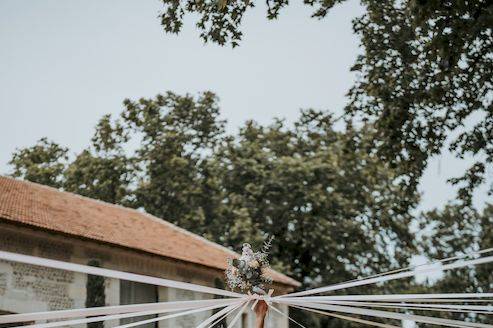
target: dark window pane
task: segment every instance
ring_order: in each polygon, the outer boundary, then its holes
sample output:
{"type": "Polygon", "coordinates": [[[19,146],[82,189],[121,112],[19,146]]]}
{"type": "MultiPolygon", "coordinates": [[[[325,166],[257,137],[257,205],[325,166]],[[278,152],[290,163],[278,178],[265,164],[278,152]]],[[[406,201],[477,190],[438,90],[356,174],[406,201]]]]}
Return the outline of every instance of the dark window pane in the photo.
{"type": "MultiPolygon", "coordinates": [[[[120,283],[120,304],[123,305],[132,304],[147,303],[151,303],[156,302],[158,298],[157,291],[157,287],[152,285],[139,283],[135,282],[125,281],[121,280],[120,283]]],[[[125,324],[153,318],[157,315],[150,315],[148,316],[144,316],[131,318],[121,319],[121,324],[125,324]]],[[[157,327],[157,323],[151,323],[139,326],[143,328],[153,328],[157,327]]]]}

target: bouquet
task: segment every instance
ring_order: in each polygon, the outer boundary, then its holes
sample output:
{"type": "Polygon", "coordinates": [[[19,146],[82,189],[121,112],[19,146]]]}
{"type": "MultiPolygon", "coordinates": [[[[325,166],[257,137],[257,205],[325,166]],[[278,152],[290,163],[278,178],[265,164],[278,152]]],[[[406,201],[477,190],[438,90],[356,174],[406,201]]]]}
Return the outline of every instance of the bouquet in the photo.
{"type": "Polygon", "coordinates": [[[264,243],[264,246],[261,251],[255,252],[252,249],[251,245],[247,243],[243,244],[241,257],[237,259],[228,259],[228,267],[226,271],[226,278],[228,286],[233,290],[238,289],[244,292],[248,292],[261,295],[266,294],[265,289],[265,285],[272,283],[272,279],[268,276],[266,274],[269,267],[268,254],[271,244],[272,237],[268,242],[264,243]]]}

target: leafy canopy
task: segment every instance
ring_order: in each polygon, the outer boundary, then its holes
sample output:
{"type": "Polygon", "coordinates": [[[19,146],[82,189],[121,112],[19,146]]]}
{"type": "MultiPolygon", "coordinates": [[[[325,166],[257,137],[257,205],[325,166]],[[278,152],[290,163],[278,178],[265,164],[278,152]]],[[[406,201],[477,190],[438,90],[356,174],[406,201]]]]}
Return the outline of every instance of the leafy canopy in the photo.
{"type": "MultiPolygon", "coordinates": [[[[400,168],[409,181],[408,187],[415,189],[430,157],[448,149],[459,158],[472,157],[474,162],[462,175],[449,181],[459,187],[458,197],[464,205],[470,205],[472,192],[481,184],[488,183],[487,172],[493,160],[493,2],[486,0],[465,1],[461,0],[394,0],[390,1],[360,0],[366,12],[353,21],[354,31],[359,35],[364,52],[356,60],[353,70],[358,72],[359,79],[350,91],[350,102],[346,108],[347,120],[374,122],[376,130],[373,145],[383,160],[388,161],[400,168]]],[[[242,20],[246,12],[255,6],[255,2],[247,0],[190,1],[162,0],[164,7],[161,13],[161,22],[166,32],[179,33],[187,13],[199,16],[197,26],[204,41],[239,46],[242,36],[242,20]]],[[[312,18],[325,19],[331,8],[344,0],[305,0],[304,4],[313,8],[312,18]]],[[[290,2],[285,0],[267,0],[267,19],[276,19],[290,2]]],[[[493,193],[493,183],[488,190],[493,193]]]]}
{"type": "Polygon", "coordinates": [[[53,142],[48,141],[47,138],[41,138],[35,146],[18,150],[12,155],[12,159],[8,162],[13,168],[12,176],[21,176],[27,180],[37,182],[41,184],[52,186],[57,188],[62,186],[62,175],[65,169],[65,162],[68,158],[67,155],[68,149],[60,146],[53,142]]]}
{"type": "Polygon", "coordinates": [[[150,99],[125,100],[123,110],[117,119],[105,115],[97,125],[91,146],[67,160],[67,152],[52,152],[64,148],[43,139],[35,146],[19,150],[12,156],[13,175],[105,201],[136,207],[232,248],[248,241],[258,248],[267,235],[277,236],[272,249],[273,265],[302,282],[305,287],[339,282],[405,264],[415,248],[413,237],[408,228],[412,218],[408,210],[416,205],[419,196],[401,187],[402,180],[396,171],[379,159],[371,149],[373,129],[370,125],[341,132],[334,129],[335,121],[329,113],[312,110],[303,110],[294,125],[287,125],[283,120],[274,120],[271,125],[263,126],[251,121],[246,122],[234,136],[224,133],[225,122],[220,119],[218,99],[212,92],[204,92],[196,97],[168,92],[150,99]],[[60,168],[49,181],[44,176],[24,173],[40,170],[48,165],[60,168]],[[46,158],[33,164],[33,157],[46,158]]]}
{"type": "MultiPolygon", "coordinates": [[[[350,92],[346,111],[347,131],[334,130],[334,119],[326,113],[310,110],[302,112],[294,127],[278,120],[265,127],[252,121],[244,124],[237,135],[225,135],[215,94],[207,92],[195,97],[167,93],[152,99],[125,100],[122,115],[116,121],[105,115],[98,125],[90,148],[69,162],[66,149],[43,138],[36,146],[18,150],[12,157],[13,175],[107,201],[141,208],[218,242],[234,247],[246,240],[258,244],[267,234],[279,236],[272,251],[275,265],[303,282],[307,287],[350,279],[360,274],[382,271],[397,263],[403,264],[417,243],[407,228],[413,217],[409,212],[418,202],[417,185],[430,157],[449,149],[459,158],[470,157],[475,161],[462,175],[450,181],[460,187],[457,204],[417,217],[433,232],[424,245],[428,254],[434,257],[446,257],[470,250],[491,247],[492,206],[480,214],[470,207],[472,191],[487,180],[487,172],[493,160],[493,5],[490,1],[428,0],[383,1],[361,0],[366,12],[354,21],[353,28],[360,37],[364,51],[352,67],[360,76],[350,92]],[[129,145],[138,145],[134,151],[128,152],[129,145]]],[[[250,0],[188,1],[163,0],[161,23],[167,32],[180,33],[186,13],[199,16],[197,26],[204,41],[237,47],[242,39],[241,25],[244,14],[256,4],[250,0]]],[[[490,269],[485,267],[474,271],[450,273],[433,287],[438,291],[485,291],[491,288],[490,269]]],[[[321,20],[340,0],[305,0],[305,4],[314,8],[313,17],[321,20]]],[[[275,19],[289,3],[284,0],[267,0],[267,19],[275,19]]],[[[344,327],[342,322],[302,318],[309,326],[344,327]]],[[[400,289],[422,291],[419,286],[382,286],[393,293],[400,289]]]]}

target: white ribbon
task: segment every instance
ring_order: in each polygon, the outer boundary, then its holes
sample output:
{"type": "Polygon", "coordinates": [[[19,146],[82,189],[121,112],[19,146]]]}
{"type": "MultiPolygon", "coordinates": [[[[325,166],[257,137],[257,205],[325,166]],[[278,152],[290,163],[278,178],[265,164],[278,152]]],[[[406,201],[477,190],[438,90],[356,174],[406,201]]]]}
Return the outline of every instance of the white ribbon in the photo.
{"type": "Polygon", "coordinates": [[[322,304],[306,302],[301,299],[300,300],[287,302],[284,304],[292,304],[311,308],[346,313],[391,319],[406,320],[423,323],[433,324],[452,327],[464,327],[487,328],[493,328],[493,325],[479,323],[475,323],[456,320],[446,319],[416,315],[407,314],[385,311],[351,307],[343,306],[322,304]]]}
{"type": "Polygon", "coordinates": [[[149,311],[160,311],[164,310],[170,312],[198,308],[213,305],[223,305],[226,306],[239,299],[234,298],[232,299],[219,299],[203,300],[187,301],[167,302],[126,305],[102,307],[54,311],[28,313],[3,315],[0,316],[0,324],[11,323],[36,321],[41,320],[66,319],[70,318],[94,316],[140,312],[149,311]]]}
{"type": "Polygon", "coordinates": [[[227,328],[232,328],[241,317],[245,310],[248,306],[250,302],[250,300],[248,300],[243,306],[240,310],[235,316],[228,326],[227,328]]]}
{"type": "Polygon", "coordinates": [[[345,305],[361,307],[393,308],[400,309],[420,310],[435,311],[441,311],[473,313],[490,314],[490,312],[493,312],[493,306],[465,305],[459,304],[455,305],[445,304],[426,304],[416,303],[412,304],[404,303],[393,303],[371,302],[338,301],[325,301],[320,303],[326,304],[339,305],[345,305]]]}
{"type": "MultiPolygon", "coordinates": [[[[226,318],[235,311],[241,306],[244,304],[242,303],[240,303],[228,312],[224,313],[222,316],[217,319],[211,324],[208,325],[207,328],[211,328],[215,327],[215,325],[219,323],[226,318]]],[[[248,303],[249,301],[247,300],[243,303],[248,303]]]]}
{"type": "Polygon", "coordinates": [[[409,303],[419,303],[423,302],[436,303],[465,303],[493,303],[493,299],[412,299],[408,300],[403,300],[409,303]]]}
{"type": "Polygon", "coordinates": [[[320,314],[337,318],[354,322],[361,323],[372,326],[380,327],[385,328],[402,328],[397,326],[371,321],[353,317],[346,316],[334,313],[321,311],[309,308],[298,306],[296,306],[292,305],[292,307],[312,312],[320,314]]]}
{"type": "MultiPolygon", "coordinates": [[[[272,297],[272,290],[266,295],[247,295],[204,286],[130,273],[88,266],[0,251],[0,259],[28,264],[125,280],[198,292],[233,297],[228,299],[216,299],[192,301],[166,302],[116,306],[8,315],[0,316],[0,324],[43,320],[83,318],[23,326],[33,328],[48,328],[92,322],[110,320],[180,311],[181,312],[119,326],[118,328],[127,328],[218,308],[224,308],[199,324],[196,328],[209,328],[228,316],[241,307],[228,327],[233,327],[249,304],[253,301],[254,305],[260,300],[266,301],[269,307],[298,325],[303,326],[274,307],[271,303],[283,304],[347,320],[380,327],[395,328],[393,326],[334,313],[338,312],[400,320],[405,320],[452,327],[473,328],[493,328],[493,325],[469,322],[369,309],[364,307],[384,307],[407,310],[465,311],[475,313],[492,313],[493,306],[458,304],[441,304],[445,302],[466,302],[487,301],[484,299],[493,297],[493,293],[406,294],[384,295],[352,295],[306,296],[324,292],[415,276],[419,273],[455,269],[467,266],[493,262],[493,256],[447,264],[437,268],[427,265],[425,270],[413,271],[394,270],[389,273],[373,276],[366,279],[353,281],[280,296],[272,297]],[[435,302],[435,304],[402,303],[404,302],[435,302]],[[382,301],[395,302],[401,303],[382,303],[382,301]],[[332,312],[318,311],[327,310],[332,312]]],[[[482,253],[493,250],[489,249],[475,253],[482,253]]],[[[455,258],[440,261],[448,261],[455,258]]]]}
{"type": "Polygon", "coordinates": [[[292,305],[292,307],[312,312],[320,314],[337,318],[341,319],[355,322],[360,323],[367,325],[385,328],[402,328],[397,326],[366,320],[358,318],[346,316],[334,313],[321,311],[309,308],[298,306],[296,306],[292,305]]]}
{"type": "Polygon", "coordinates": [[[227,307],[222,310],[211,316],[196,327],[197,328],[204,328],[218,318],[225,314],[232,312],[236,308],[242,304],[244,303],[242,302],[237,303],[239,304],[234,304],[227,307]]]}
{"type": "Polygon", "coordinates": [[[0,259],[21,263],[46,267],[56,269],[82,273],[124,280],[137,282],[166,287],[181,289],[198,292],[224,296],[233,297],[243,297],[246,295],[238,293],[210,287],[202,286],[194,284],[181,282],[160,278],[112,270],[89,266],[48,259],[25,255],[2,251],[0,251],[0,259]]]}
{"type": "MultiPolygon", "coordinates": [[[[342,295],[320,296],[307,296],[302,298],[313,302],[318,301],[389,301],[409,301],[415,299],[419,300],[438,299],[460,299],[483,298],[489,298],[493,297],[493,293],[438,293],[434,294],[404,294],[378,295],[342,295]]],[[[272,300],[280,299],[287,300],[285,299],[294,300],[301,299],[298,297],[291,297],[282,295],[284,296],[273,297],[272,300]]]]}
{"type": "Polygon", "coordinates": [[[411,271],[404,272],[368,279],[355,281],[347,283],[339,284],[323,287],[313,289],[279,296],[279,298],[286,297],[303,296],[327,292],[359,286],[384,282],[392,280],[400,279],[409,277],[413,277],[418,274],[427,273],[440,270],[445,271],[470,266],[483,264],[493,262],[493,256],[489,256],[482,258],[460,262],[456,262],[438,267],[429,267],[423,270],[411,271]]]}
{"type": "Polygon", "coordinates": [[[222,305],[218,305],[206,307],[204,307],[197,309],[182,312],[165,316],[149,319],[144,320],[115,327],[116,328],[128,328],[137,326],[149,323],[152,323],[182,316],[188,315],[205,311],[212,310],[222,307],[226,306],[224,304],[222,305]]]}
{"type": "MultiPolygon", "coordinates": [[[[432,261],[425,263],[417,265],[413,265],[403,268],[393,270],[372,275],[371,276],[363,277],[338,283],[331,286],[336,286],[352,282],[358,281],[369,280],[367,279],[383,276],[405,271],[415,270],[422,267],[431,266],[438,264],[442,264],[454,260],[458,260],[462,259],[476,255],[482,255],[493,252],[493,247],[491,248],[485,249],[457,256],[455,256],[439,260],[432,261]]],[[[287,295],[293,295],[293,293],[287,295]]]]}
{"type": "MultiPolygon", "coordinates": [[[[180,311],[190,309],[190,307],[184,307],[177,309],[168,309],[164,306],[161,307],[164,309],[158,310],[153,310],[133,312],[120,314],[106,315],[72,320],[60,321],[22,326],[24,328],[50,328],[73,325],[82,324],[93,322],[122,319],[126,318],[150,315],[159,314],[170,312],[180,311]]],[[[208,307],[201,306],[192,311],[192,313],[197,312],[203,311],[209,309],[214,309],[224,307],[233,302],[237,302],[237,298],[233,301],[223,302],[218,302],[218,303],[208,307]]],[[[179,316],[185,314],[175,314],[168,317],[172,317],[179,316]]],[[[159,317],[162,321],[167,317],[159,317]]],[[[40,320],[37,317],[36,320],[40,320]]]]}
{"type": "Polygon", "coordinates": [[[303,328],[307,328],[304,326],[300,323],[290,317],[282,312],[272,305],[268,304],[268,307],[273,310],[277,313],[286,318],[290,321],[303,328]]]}

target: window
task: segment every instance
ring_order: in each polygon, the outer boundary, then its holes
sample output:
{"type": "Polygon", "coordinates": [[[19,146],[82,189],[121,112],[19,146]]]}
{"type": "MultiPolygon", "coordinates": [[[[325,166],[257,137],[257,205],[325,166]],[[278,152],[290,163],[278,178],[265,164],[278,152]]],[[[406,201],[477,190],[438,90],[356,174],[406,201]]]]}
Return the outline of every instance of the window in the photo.
{"type": "Polygon", "coordinates": [[[241,328],[248,328],[248,318],[247,313],[243,313],[242,315],[242,319],[241,328]]]}
{"type": "MultiPolygon", "coordinates": [[[[121,280],[120,283],[120,304],[123,305],[129,304],[148,303],[156,302],[158,299],[157,287],[152,285],[140,283],[121,280]]],[[[121,319],[121,324],[125,324],[153,318],[157,315],[148,315],[150,316],[145,316],[121,319]]],[[[157,327],[157,323],[149,323],[144,325],[138,326],[144,328],[153,328],[157,327]]]]}

